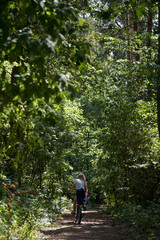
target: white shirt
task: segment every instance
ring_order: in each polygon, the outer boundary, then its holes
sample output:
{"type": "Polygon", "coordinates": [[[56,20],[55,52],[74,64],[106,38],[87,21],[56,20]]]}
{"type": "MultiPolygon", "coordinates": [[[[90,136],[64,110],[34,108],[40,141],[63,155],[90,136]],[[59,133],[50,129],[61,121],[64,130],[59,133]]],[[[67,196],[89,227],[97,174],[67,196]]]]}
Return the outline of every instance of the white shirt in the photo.
{"type": "Polygon", "coordinates": [[[74,183],[76,186],[76,190],[82,189],[81,188],[85,190],[85,188],[84,181],[80,179],[76,179],[74,183]]]}

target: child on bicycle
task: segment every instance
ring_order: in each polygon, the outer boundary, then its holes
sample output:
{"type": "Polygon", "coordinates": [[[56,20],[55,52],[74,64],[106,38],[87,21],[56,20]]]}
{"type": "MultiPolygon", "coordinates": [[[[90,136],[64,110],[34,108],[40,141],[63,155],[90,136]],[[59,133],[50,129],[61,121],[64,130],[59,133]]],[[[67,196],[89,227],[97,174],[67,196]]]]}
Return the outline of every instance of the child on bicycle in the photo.
{"type": "Polygon", "coordinates": [[[76,201],[79,204],[83,204],[84,206],[86,205],[88,201],[87,202],[88,190],[86,180],[86,179],[83,173],[80,173],[77,178],[74,182],[70,190],[70,194],[73,194],[73,190],[75,186],[76,188],[76,195],[74,196],[73,205],[73,209],[72,214],[75,214],[76,206],[76,201]]]}

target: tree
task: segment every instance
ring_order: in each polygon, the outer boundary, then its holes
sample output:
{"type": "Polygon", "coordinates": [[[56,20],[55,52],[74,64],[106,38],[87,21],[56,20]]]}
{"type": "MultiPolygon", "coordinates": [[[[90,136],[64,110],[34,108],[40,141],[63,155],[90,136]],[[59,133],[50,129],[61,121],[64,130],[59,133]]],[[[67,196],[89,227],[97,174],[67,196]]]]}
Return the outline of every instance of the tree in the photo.
{"type": "Polygon", "coordinates": [[[1,33],[0,50],[2,52],[1,65],[1,103],[1,107],[13,101],[17,100],[18,96],[22,102],[29,102],[36,97],[40,98],[43,97],[48,101],[51,96],[59,93],[58,85],[63,84],[67,87],[67,78],[58,73],[59,69],[57,69],[51,79],[46,79],[46,57],[51,55],[56,56],[61,50],[61,58],[67,58],[71,53],[72,57],[71,62],[76,61],[78,66],[84,61],[85,55],[85,44],[80,45],[70,38],[70,36],[73,31],[76,37],[76,30],[74,26],[79,23],[79,18],[77,6],[72,5],[72,1],[64,2],[46,1],[37,1],[31,0],[27,2],[17,0],[15,1],[1,1],[0,10],[1,33]],[[7,62],[11,64],[9,72],[6,65],[7,62]],[[57,86],[55,91],[52,87],[53,83],[56,87],[57,86]],[[10,77],[6,82],[6,78],[9,73],[10,77]],[[83,59],[81,56],[81,51],[83,51],[83,59]],[[62,53],[61,49],[66,50],[62,53]]]}
{"type": "MultiPolygon", "coordinates": [[[[158,123],[159,137],[160,135],[160,70],[158,69],[157,84],[157,109],[158,123]]],[[[160,36],[158,36],[158,58],[157,63],[160,67],[160,36]]],[[[160,3],[158,3],[158,34],[160,34],[160,3]]]]}

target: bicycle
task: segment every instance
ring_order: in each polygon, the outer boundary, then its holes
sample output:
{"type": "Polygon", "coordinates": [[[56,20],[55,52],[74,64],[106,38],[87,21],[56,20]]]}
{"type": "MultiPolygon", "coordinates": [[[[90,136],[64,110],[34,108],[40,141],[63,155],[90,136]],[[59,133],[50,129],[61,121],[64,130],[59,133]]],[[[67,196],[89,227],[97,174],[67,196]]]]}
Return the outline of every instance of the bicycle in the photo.
{"type": "Polygon", "coordinates": [[[77,202],[76,207],[76,209],[74,219],[74,223],[78,222],[78,224],[80,224],[83,216],[82,211],[82,205],[84,204],[78,204],[77,202]]]}
{"type": "MultiPolygon", "coordinates": [[[[76,195],[75,195],[73,203],[74,209],[74,217],[73,221],[74,223],[78,222],[78,224],[80,224],[83,216],[82,211],[82,206],[85,211],[86,209],[86,204],[88,203],[86,194],[85,193],[84,189],[81,189],[76,191],[76,195]]],[[[69,193],[72,194],[72,191],[69,193]]]]}

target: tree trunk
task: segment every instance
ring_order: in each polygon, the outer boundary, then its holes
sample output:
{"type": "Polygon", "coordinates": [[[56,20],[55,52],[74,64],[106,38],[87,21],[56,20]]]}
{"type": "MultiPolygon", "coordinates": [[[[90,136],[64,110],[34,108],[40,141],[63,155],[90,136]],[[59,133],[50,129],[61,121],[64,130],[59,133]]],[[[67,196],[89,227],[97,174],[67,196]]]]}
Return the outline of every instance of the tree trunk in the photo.
{"type": "MultiPolygon", "coordinates": [[[[148,50],[148,58],[147,60],[149,65],[151,61],[151,47],[152,43],[151,40],[151,36],[153,24],[153,19],[152,8],[152,4],[150,0],[150,3],[148,5],[148,15],[147,30],[148,35],[147,38],[147,45],[146,43],[148,50]]],[[[148,87],[147,100],[150,101],[152,100],[152,90],[153,92],[152,83],[152,77],[153,73],[152,69],[150,69],[148,75],[149,80],[148,87]]]]}
{"type": "Polygon", "coordinates": [[[153,24],[153,20],[151,19],[153,19],[152,12],[152,6],[148,6],[148,22],[147,26],[148,24],[147,28],[148,36],[147,43],[147,47],[150,48],[151,46],[151,39],[150,35],[152,31],[153,24]]]}
{"type": "Polygon", "coordinates": [[[126,21],[127,35],[128,50],[127,53],[127,60],[129,60],[130,62],[131,58],[130,45],[131,45],[130,34],[130,14],[129,9],[127,9],[126,16],[126,21]]]}
{"type": "MultiPolygon", "coordinates": [[[[158,124],[159,138],[160,136],[160,68],[159,68],[158,72],[157,81],[157,118],[158,124]]],[[[160,66],[160,1],[158,4],[158,36],[159,34],[158,41],[158,60],[157,64],[160,66]]]]}
{"type": "MultiPolygon", "coordinates": [[[[137,6],[137,1],[134,2],[133,10],[133,14],[134,18],[133,23],[133,29],[136,34],[139,30],[138,20],[136,12],[137,6]]],[[[136,62],[137,61],[140,61],[140,55],[137,53],[135,57],[136,62]]],[[[134,43],[136,44],[135,49],[137,52],[139,49],[139,43],[138,42],[134,43]]]]}

